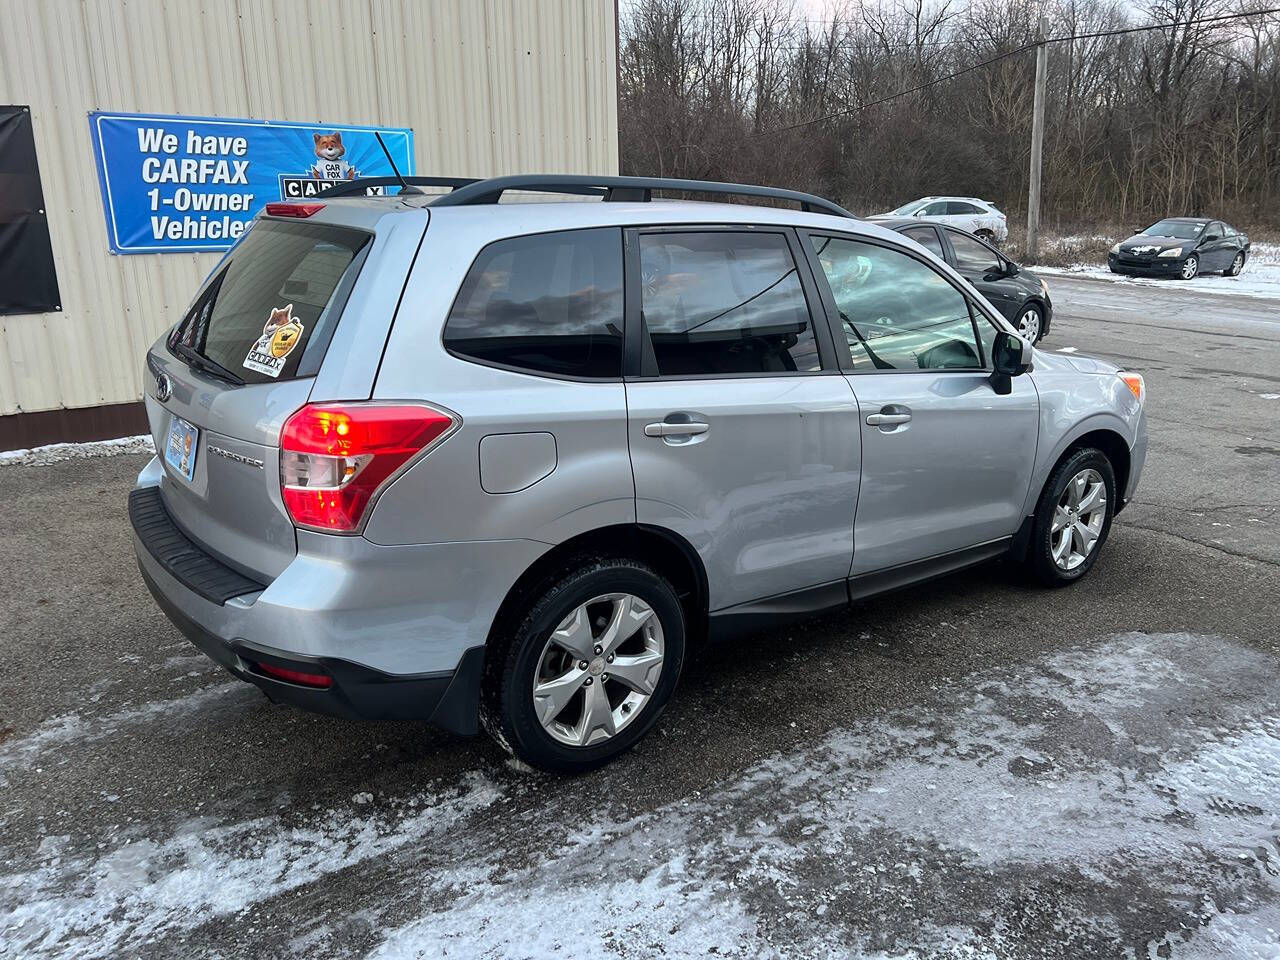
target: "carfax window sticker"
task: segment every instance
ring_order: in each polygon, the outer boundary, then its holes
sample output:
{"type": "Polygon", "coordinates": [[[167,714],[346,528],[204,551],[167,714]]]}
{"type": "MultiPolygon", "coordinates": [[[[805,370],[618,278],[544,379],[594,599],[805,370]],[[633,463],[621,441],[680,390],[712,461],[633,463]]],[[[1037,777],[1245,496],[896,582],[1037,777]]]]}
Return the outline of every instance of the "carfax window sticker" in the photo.
{"type": "Polygon", "coordinates": [[[282,308],[273,308],[260,337],[250,349],[243,363],[243,367],[273,378],[278,378],[283,369],[287,358],[300,341],[304,326],[300,319],[291,315],[293,304],[291,303],[282,308]]]}

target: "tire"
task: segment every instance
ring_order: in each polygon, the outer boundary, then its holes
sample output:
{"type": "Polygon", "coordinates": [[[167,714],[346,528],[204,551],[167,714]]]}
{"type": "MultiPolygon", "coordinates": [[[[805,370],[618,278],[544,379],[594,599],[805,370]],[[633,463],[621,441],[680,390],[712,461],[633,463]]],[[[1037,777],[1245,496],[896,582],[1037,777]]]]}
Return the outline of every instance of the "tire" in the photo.
{"type": "Polygon", "coordinates": [[[985,228],[974,231],[974,236],[994,246],[998,246],[999,243],[994,232],[985,228]]]}
{"type": "Polygon", "coordinates": [[[684,658],[686,630],[683,609],[672,586],[650,567],[631,559],[583,557],[543,583],[508,622],[516,624],[504,644],[487,657],[481,705],[481,723],[498,743],[519,759],[542,770],[569,774],[586,772],[612,760],[638,742],[657,721],[676,686],[684,658]],[[606,662],[601,619],[622,618],[623,604],[639,618],[647,608],[652,616],[625,637],[626,629],[617,631],[617,659],[606,662]],[[644,671],[640,685],[652,688],[646,695],[607,672],[627,658],[634,682],[637,669],[644,671]],[[571,654],[551,638],[557,632],[582,653],[571,654]],[[535,701],[534,684],[539,676],[550,693],[535,701]],[[660,652],[660,663],[645,667],[656,651],[660,652]],[[575,614],[582,618],[566,629],[575,614]],[[584,660],[596,647],[601,653],[584,660]]]}
{"type": "Polygon", "coordinates": [[[1197,254],[1192,254],[1187,257],[1182,266],[1179,275],[1182,280],[1192,280],[1198,275],[1199,267],[1199,260],[1197,254]]]}
{"type": "Polygon", "coordinates": [[[1101,450],[1090,446],[1073,451],[1052,472],[1037,503],[1027,557],[1031,573],[1044,585],[1054,587],[1066,586],[1083,578],[1095,563],[1105,544],[1111,525],[1117,500],[1115,475],[1111,462],[1101,450]],[[1082,476],[1086,477],[1085,490],[1086,497],[1092,492],[1095,479],[1101,482],[1104,499],[1100,523],[1090,514],[1081,511],[1073,516],[1087,517],[1086,522],[1069,524],[1068,544],[1062,557],[1062,533],[1053,529],[1060,505],[1072,516],[1068,488],[1082,476]],[[1083,553],[1078,549],[1086,540],[1085,531],[1094,536],[1092,544],[1083,553]]]}
{"type": "Polygon", "coordinates": [[[1223,276],[1230,277],[1238,276],[1243,270],[1247,257],[1243,250],[1237,253],[1232,263],[1227,269],[1223,271],[1223,276]]]}
{"type": "Polygon", "coordinates": [[[1029,340],[1033,345],[1037,345],[1045,336],[1043,311],[1036,303],[1026,303],[1021,308],[1013,324],[1023,338],[1029,340]]]}

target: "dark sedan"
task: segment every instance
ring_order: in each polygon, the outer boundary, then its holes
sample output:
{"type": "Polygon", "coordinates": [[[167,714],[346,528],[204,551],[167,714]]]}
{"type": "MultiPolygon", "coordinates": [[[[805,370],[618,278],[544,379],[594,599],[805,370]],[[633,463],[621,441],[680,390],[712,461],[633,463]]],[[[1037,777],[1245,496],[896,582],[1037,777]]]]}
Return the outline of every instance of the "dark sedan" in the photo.
{"type": "Polygon", "coordinates": [[[1049,332],[1052,315],[1052,307],[1047,286],[1041,278],[1006,257],[984,241],[962,230],[942,224],[923,223],[913,218],[876,219],[877,224],[899,232],[919,243],[962,275],[1003,315],[1009,320],[1023,337],[1033,343],[1038,343],[1049,332]]]}
{"type": "Polygon", "coordinates": [[[1189,280],[1201,273],[1220,272],[1225,276],[1236,276],[1241,272],[1248,258],[1251,243],[1246,235],[1223,221],[1206,218],[1166,218],[1140,231],[1128,239],[1114,245],[1109,252],[1108,265],[1113,273],[1131,275],[1172,277],[1189,280]]]}

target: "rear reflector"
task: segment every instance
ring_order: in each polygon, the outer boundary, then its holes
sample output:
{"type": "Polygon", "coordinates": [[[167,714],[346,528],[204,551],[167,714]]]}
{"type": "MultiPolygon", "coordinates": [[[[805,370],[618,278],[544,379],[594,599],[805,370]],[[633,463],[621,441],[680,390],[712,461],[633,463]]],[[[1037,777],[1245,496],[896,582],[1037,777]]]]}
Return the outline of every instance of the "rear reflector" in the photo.
{"type": "Polygon", "coordinates": [[[270,202],[266,204],[265,210],[268,216],[294,218],[307,218],[324,209],[325,204],[319,203],[270,202]]]}
{"type": "Polygon", "coordinates": [[[281,439],[281,496],[295,526],[333,533],[357,533],[361,527],[372,502],[407,463],[441,441],[457,423],[452,415],[430,406],[352,402],[343,404],[311,404],[294,413],[283,427],[281,439]]]}
{"type": "Polygon", "coordinates": [[[298,671],[265,663],[258,662],[254,664],[257,670],[268,676],[304,686],[319,688],[329,688],[332,684],[332,678],[327,675],[298,671]]]}

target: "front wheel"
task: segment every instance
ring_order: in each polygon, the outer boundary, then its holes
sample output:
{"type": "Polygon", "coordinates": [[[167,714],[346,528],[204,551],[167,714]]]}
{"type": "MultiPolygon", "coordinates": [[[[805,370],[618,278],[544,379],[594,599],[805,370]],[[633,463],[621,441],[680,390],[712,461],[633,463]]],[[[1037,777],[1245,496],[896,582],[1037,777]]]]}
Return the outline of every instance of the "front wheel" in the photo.
{"type": "Polygon", "coordinates": [[[1180,277],[1185,280],[1191,280],[1197,276],[1199,264],[1198,258],[1195,254],[1191,254],[1183,263],[1180,272],[1180,277]]]}
{"type": "Polygon", "coordinates": [[[1034,345],[1038,344],[1044,335],[1042,310],[1035,304],[1029,303],[1023,306],[1016,323],[1018,333],[1029,342],[1034,345]]]}
{"type": "Polygon", "coordinates": [[[502,746],[527,763],[552,772],[578,773],[603,765],[631,747],[653,727],[674,689],[682,666],[685,644],[685,622],[680,602],[670,584],[649,567],[633,560],[596,558],[568,567],[531,598],[504,651],[496,648],[487,667],[481,714],[484,726],[502,746]]]}
{"type": "Polygon", "coordinates": [[[1063,586],[1081,579],[1095,563],[1108,536],[1116,500],[1116,481],[1110,459],[1098,448],[1085,447],[1072,453],[1053,471],[1039,499],[1034,517],[1029,557],[1032,570],[1041,582],[1049,586],[1063,586]]]}

